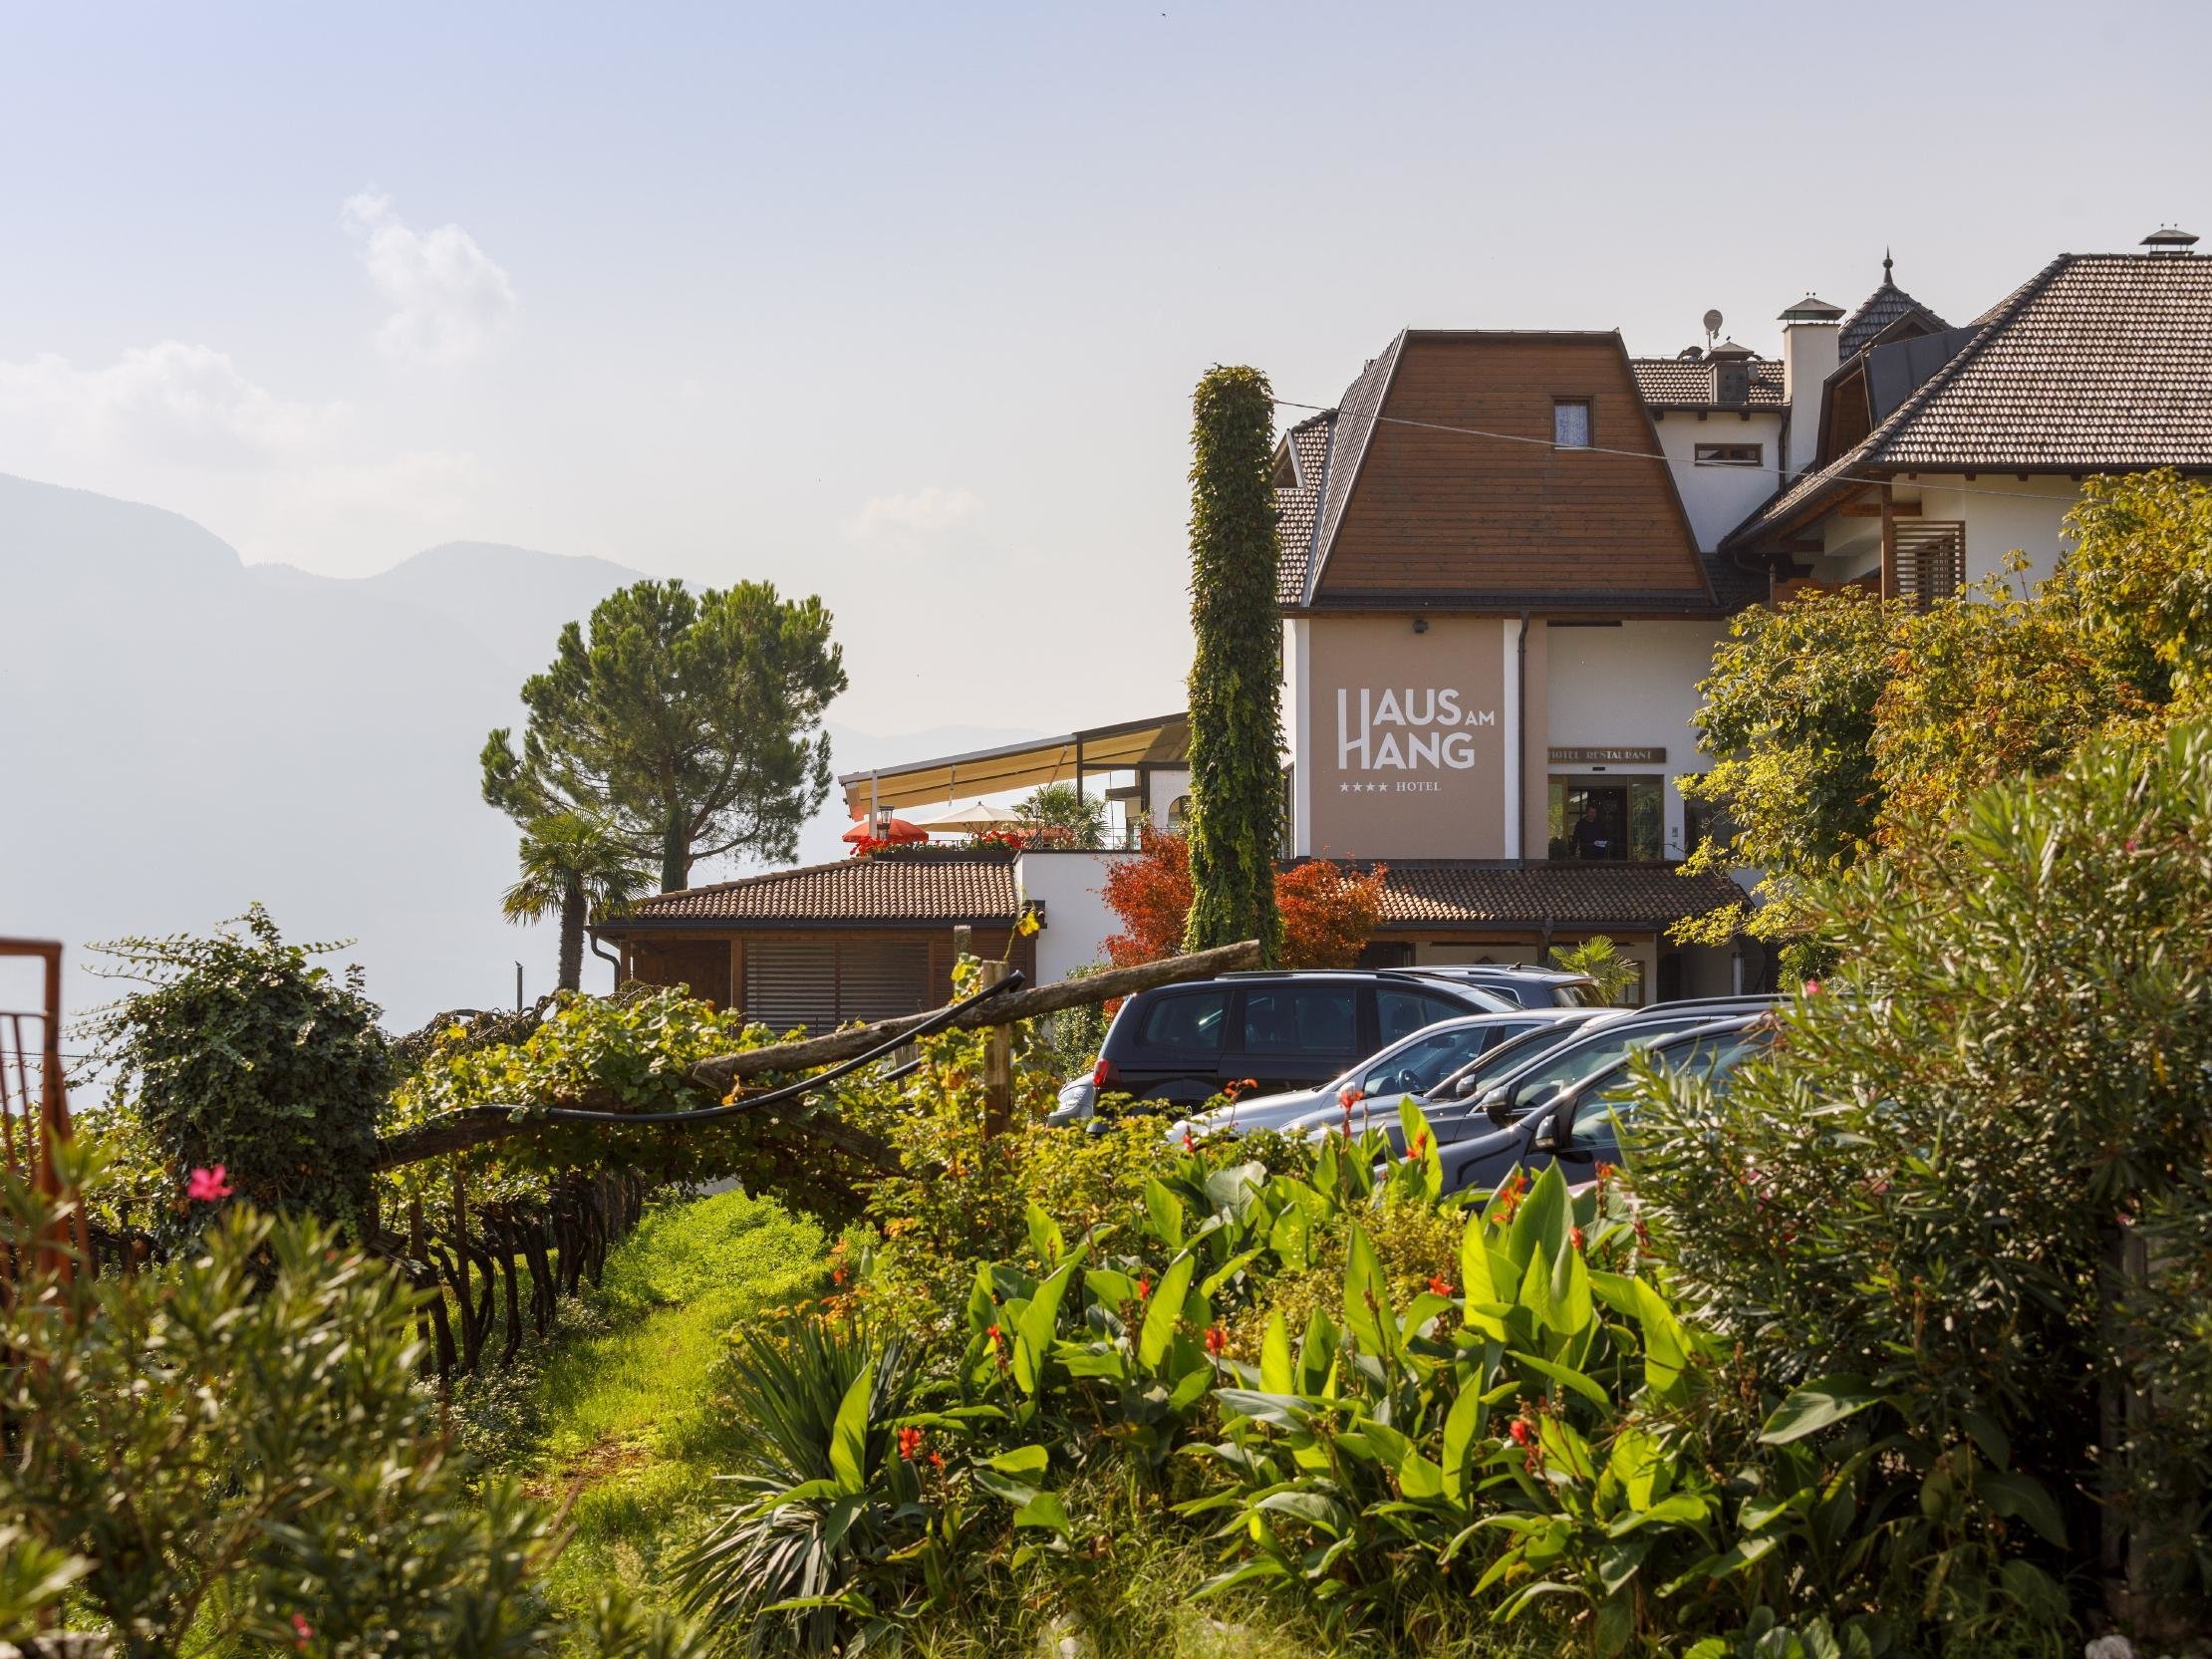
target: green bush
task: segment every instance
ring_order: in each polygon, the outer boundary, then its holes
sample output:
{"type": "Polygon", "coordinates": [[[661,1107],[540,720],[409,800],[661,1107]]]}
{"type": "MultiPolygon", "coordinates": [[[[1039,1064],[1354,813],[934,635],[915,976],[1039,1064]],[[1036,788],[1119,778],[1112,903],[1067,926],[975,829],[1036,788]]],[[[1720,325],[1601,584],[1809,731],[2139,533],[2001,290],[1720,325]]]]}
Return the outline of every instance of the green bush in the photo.
{"type": "MultiPolygon", "coordinates": [[[[505,1480],[472,1487],[466,1470],[447,1455],[436,1403],[417,1386],[412,1306],[390,1267],[342,1247],[337,1234],[305,1218],[280,1222],[236,1206],[176,1262],[119,1278],[44,1271],[25,1278],[0,1318],[0,1420],[10,1424],[10,1457],[0,1461],[0,1509],[16,1520],[4,1573],[15,1622],[0,1637],[24,1635],[32,1589],[66,1571],[131,1656],[264,1644],[324,1655],[507,1655],[530,1651],[559,1634],[532,1586],[557,1544],[550,1522],[505,1480]]],[[[612,1603],[588,1620],[604,1651],[676,1655],[687,1643],[612,1603]]],[[[19,1253],[54,1227],[59,1215],[12,1178],[0,1193],[0,1247],[19,1253]]]]}
{"type": "Polygon", "coordinates": [[[339,947],[286,945],[266,912],[256,904],[233,926],[204,938],[127,939],[100,948],[120,963],[108,975],[145,986],[97,1013],[90,1024],[114,1075],[115,1092],[167,1173],[164,1200],[151,1215],[153,1231],[171,1244],[194,1236],[209,1212],[184,1198],[186,1172],[221,1165],[239,1198],[272,1210],[298,1208],[354,1229],[365,1219],[378,1119],[395,1076],[390,1051],[356,967],[339,977],[312,960],[339,947]]]}
{"type": "Polygon", "coordinates": [[[1887,1449],[1872,1470],[1894,1575],[1923,1583],[1939,1623],[1964,1630],[2063,1629],[2047,1613],[2062,1579],[2091,1606],[2080,1563],[2093,1557],[2101,1525],[2129,1522],[2154,1571],[2144,1587],[2168,1608],[2201,1607],[2212,1550],[2212,1442],[2203,1435],[2201,1282],[2212,1203],[2212,732],[2188,726],[2149,750],[2106,745],[2083,753],[2054,778],[1986,790],[1953,822],[1920,828],[1914,854],[1882,861],[1813,896],[1821,927],[1848,966],[1793,1007],[1774,1059],[1744,1068],[1724,1097],[1687,1080],[1658,1083],[1639,1130],[1638,1182],[1700,1315],[1745,1344],[1746,1387],[1816,1386],[1887,1449]],[[2118,1441],[2099,1427],[2112,1399],[2129,1400],[2118,1441]],[[2127,1265],[2149,1239],[2151,1270],[2127,1265]]]}

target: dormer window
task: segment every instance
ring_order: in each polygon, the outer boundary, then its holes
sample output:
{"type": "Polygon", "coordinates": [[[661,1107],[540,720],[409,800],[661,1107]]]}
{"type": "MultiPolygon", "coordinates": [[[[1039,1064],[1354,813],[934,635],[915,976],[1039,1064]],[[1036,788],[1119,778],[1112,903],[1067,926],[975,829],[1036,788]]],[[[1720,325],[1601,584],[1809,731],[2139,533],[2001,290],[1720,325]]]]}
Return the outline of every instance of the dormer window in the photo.
{"type": "Polygon", "coordinates": [[[1591,443],[1591,413],[1589,401],[1582,399],[1554,401],[1554,445],[1559,448],[1588,448],[1591,443]]]}
{"type": "Polygon", "coordinates": [[[1748,404],[1750,391],[1750,369],[1743,363],[1722,362],[1715,365],[1715,403],[1725,407],[1742,407],[1748,404]]]}

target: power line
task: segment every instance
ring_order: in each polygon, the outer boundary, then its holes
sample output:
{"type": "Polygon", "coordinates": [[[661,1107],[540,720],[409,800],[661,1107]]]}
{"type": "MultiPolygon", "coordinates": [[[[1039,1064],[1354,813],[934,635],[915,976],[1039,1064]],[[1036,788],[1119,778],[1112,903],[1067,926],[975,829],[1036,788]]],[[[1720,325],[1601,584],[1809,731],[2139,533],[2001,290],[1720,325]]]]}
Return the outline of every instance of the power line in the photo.
{"type": "MultiPolygon", "coordinates": [[[[1542,437],[1377,415],[1374,418],[1377,423],[1389,423],[1554,449],[1567,449],[1573,452],[1658,461],[1670,465],[1686,464],[1662,452],[1649,452],[1587,444],[1564,446],[1542,437]]],[[[1939,486],[1947,492],[2003,498],[2051,501],[2053,496],[2027,491],[2008,491],[1963,484],[1939,486]]],[[[1729,463],[1725,470],[1764,472],[1786,482],[1789,476],[1784,467],[1729,463]]],[[[1339,406],[1324,406],[1278,398],[1271,401],[1280,407],[1322,413],[1333,413],[1339,406]]],[[[1837,473],[1829,481],[1865,483],[1883,483],[1892,481],[1880,476],[1837,473]]],[[[1801,472],[1795,477],[1803,479],[1825,475],[1801,472]]],[[[2002,470],[1983,466],[1976,470],[2002,470]]]]}

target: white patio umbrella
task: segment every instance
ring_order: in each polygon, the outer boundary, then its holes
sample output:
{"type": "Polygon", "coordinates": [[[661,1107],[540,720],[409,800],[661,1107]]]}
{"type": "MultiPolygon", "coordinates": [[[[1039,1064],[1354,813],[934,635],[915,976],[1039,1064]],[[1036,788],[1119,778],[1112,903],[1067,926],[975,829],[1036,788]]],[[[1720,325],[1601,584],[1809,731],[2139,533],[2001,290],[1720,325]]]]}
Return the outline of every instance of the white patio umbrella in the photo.
{"type": "Polygon", "coordinates": [[[1017,825],[1025,821],[1018,812],[978,800],[963,805],[948,805],[942,808],[913,809],[902,815],[933,833],[975,833],[1017,825]]]}

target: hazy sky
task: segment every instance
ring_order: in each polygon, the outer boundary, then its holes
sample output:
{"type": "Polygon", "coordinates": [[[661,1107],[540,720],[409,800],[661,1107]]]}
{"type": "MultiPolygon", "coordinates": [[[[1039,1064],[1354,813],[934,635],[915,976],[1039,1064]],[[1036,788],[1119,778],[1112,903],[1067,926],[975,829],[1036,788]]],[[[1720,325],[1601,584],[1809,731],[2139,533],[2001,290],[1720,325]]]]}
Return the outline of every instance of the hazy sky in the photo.
{"type": "Polygon", "coordinates": [[[706,584],[762,576],[833,606],[854,682],[837,717],[879,731],[954,721],[1051,727],[1176,706],[1186,663],[1183,532],[1188,390],[1213,361],[1259,364],[1284,398],[1325,404],[1400,325],[1621,327],[1635,351],[1677,350],[1714,305],[1746,344],[1773,351],[1776,313],[1806,289],[1855,304],[1892,245],[1903,285],[1960,322],[2064,250],[2126,248],[2162,219],[2212,233],[2212,8],[2193,6],[1200,5],[549,7],[385,4],[373,6],[0,6],[0,468],[180,509],[257,558],[361,575],[441,539],[482,538],[603,556],[706,584]]]}

